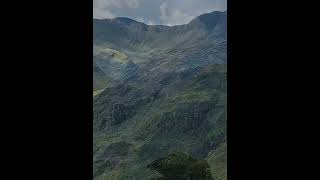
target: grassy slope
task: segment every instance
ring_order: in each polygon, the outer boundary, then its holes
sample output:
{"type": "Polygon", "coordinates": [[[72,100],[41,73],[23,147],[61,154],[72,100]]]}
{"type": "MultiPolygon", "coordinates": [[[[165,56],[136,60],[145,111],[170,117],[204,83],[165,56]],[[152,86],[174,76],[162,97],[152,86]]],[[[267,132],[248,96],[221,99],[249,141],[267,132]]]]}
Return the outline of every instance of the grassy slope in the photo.
{"type": "Polygon", "coordinates": [[[93,96],[97,96],[98,95],[102,92],[103,92],[104,89],[101,89],[93,91],[93,96]]]}
{"type": "Polygon", "coordinates": [[[215,180],[227,180],[227,145],[228,144],[224,143],[219,146],[219,148],[214,152],[212,152],[208,155],[207,160],[211,168],[211,171],[215,180]]]}
{"type": "Polygon", "coordinates": [[[108,76],[104,70],[100,68],[97,62],[97,59],[103,59],[104,61],[116,63],[125,65],[125,64],[129,62],[128,60],[128,56],[125,54],[119,51],[101,46],[95,46],[94,49],[94,56],[93,81],[93,96],[95,96],[103,91],[103,89],[107,87],[108,85],[112,84],[113,80],[112,77],[108,76]]]}
{"type": "Polygon", "coordinates": [[[97,56],[105,56],[112,57],[114,61],[116,61],[120,63],[124,63],[128,62],[128,56],[125,54],[119,51],[112,49],[101,46],[96,48],[94,54],[97,56]]]}
{"type": "MultiPolygon", "coordinates": [[[[128,154],[114,168],[106,167],[102,173],[94,178],[97,180],[108,179],[147,179],[153,177],[154,173],[147,169],[146,165],[155,159],[165,155],[171,151],[180,150],[190,153],[197,156],[203,156],[199,150],[208,141],[217,139],[221,134],[225,133],[225,123],[222,109],[218,107],[224,104],[226,96],[224,94],[223,89],[212,89],[212,82],[218,71],[223,75],[225,71],[215,67],[203,69],[200,75],[184,83],[190,85],[179,90],[171,96],[161,98],[144,106],[135,116],[123,123],[113,127],[108,130],[101,133],[97,133],[95,137],[95,149],[100,148],[100,152],[116,142],[129,142],[132,144],[128,150],[128,154]],[[210,110],[202,124],[198,125],[192,125],[193,117],[188,121],[181,120],[188,118],[189,114],[194,113],[193,109],[201,109],[202,104],[217,107],[210,110]]],[[[215,176],[221,177],[225,176],[223,172],[217,174],[216,166],[213,170],[215,176]]],[[[173,86],[174,89],[179,89],[173,86]]]]}

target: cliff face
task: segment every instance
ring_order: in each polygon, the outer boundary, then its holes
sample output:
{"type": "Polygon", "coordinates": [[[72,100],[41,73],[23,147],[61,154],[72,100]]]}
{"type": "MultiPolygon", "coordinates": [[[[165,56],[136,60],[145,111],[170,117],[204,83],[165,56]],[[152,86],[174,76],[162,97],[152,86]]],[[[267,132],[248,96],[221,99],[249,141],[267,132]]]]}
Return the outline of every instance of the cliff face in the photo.
{"type": "Polygon", "coordinates": [[[178,150],[200,158],[207,158],[215,179],[226,179],[226,146],[227,128],[226,107],[227,93],[226,18],[226,12],[213,12],[198,17],[186,25],[169,27],[165,26],[150,26],[125,18],[120,18],[104,20],[94,20],[94,57],[93,61],[94,81],[93,89],[100,92],[94,95],[93,112],[94,135],[93,154],[94,163],[93,165],[94,179],[98,180],[103,179],[149,179],[155,175],[146,167],[148,163],[169,153],[178,150]]]}

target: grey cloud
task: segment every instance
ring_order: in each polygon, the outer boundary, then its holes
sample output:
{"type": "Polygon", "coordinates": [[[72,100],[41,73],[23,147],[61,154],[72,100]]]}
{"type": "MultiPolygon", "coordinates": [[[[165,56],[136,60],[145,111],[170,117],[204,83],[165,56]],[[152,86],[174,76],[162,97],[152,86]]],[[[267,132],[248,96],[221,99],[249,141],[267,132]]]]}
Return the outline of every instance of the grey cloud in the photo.
{"type": "Polygon", "coordinates": [[[112,3],[111,4],[118,8],[137,8],[142,0],[108,0],[112,3]]]}
{"type": "Polygon", "coordinates": [[[93,17],[96,18],[112,18],[116,16],[112,11],[112,9],[117,8],[125,8],[123,9],[130,8],[137,8],[139,5],[143,0],[93,0],[93,17]]]}

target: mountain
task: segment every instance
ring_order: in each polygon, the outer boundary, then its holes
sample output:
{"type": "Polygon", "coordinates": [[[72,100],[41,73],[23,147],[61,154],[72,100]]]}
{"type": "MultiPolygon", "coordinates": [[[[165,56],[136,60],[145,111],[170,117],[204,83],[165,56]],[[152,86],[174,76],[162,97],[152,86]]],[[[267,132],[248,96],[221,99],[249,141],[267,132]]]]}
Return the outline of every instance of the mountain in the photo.
{"type": "Polygon", "coordinates": [[[157,25],[151,26],[123,17],[112,19],[94,19],[93,28],[93,101],[93,174],[95,180],[110,179],[135,179],[140,180],[149,179],[156,174],[146,167],[151,162],[174,151],[181,151],[198,158],[207,158],[215,180],[226,180],[227,120],[226,110],[227,92],[227,16],[226,12],[213,12],[197,17],[186,25],[170,26],[157,25]]]}

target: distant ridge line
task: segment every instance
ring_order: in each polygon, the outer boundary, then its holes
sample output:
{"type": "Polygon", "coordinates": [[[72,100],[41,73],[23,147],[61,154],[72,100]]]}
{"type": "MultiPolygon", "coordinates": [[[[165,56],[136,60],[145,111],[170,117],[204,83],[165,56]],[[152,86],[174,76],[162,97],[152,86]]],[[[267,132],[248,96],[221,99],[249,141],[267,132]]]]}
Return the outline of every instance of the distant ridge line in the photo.
{"type": "Polygon", "coordinates": [[[202,14],[196,17],[187,23],[183,24],[173,25],[157,24],[153,25],[149,25],[130,18],[121,16],[113,18],[93,18],[94,21],[118,21],[116,20],[120,21],[123,20],[132,22],[139,23],[143,24],[147,26],[163,26],[168,27],[181,26],[186,25],[199,18],[200,17],[208,15],[215,13],[219,13],[224,14],[222,13],[227,13],[227,10],[223,11],[214,11],[207,13],[202,14]]]}

